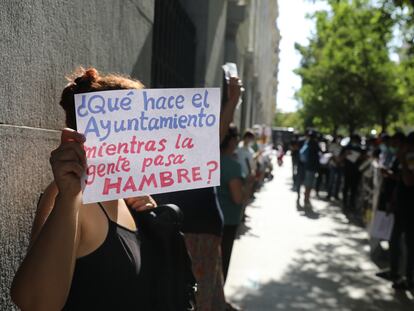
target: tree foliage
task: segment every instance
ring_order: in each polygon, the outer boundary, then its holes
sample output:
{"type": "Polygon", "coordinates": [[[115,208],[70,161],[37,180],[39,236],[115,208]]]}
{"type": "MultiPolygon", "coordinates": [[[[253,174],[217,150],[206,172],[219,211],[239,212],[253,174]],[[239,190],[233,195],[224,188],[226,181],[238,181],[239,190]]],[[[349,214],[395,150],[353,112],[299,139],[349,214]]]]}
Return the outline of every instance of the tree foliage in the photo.
{"type": "Polygon", "coordinates": [[[289,112],[283,112],[277,109],[274,118],[273,122],[273,126],[282,127],[290,127],[294,128],[298,130],[302,130],[303,129],[303,125],[301,111],[289,112]]]}
{"type": "Polygon", "coordinates": [[[295,71],[302,79],[302,87],[296,94],[297,99],[303,104],[303,110],[304,122],[306,126],[316,126],[315,122],[320,123],[334,131],[341,127],[346,127],[350,133],[361,127],[379,124],[385,130],[391,122],[396,121],[404,103],[404,78],[400,65],[390,59],[390,44],[393,38],[393,31],[396,21],[388,7],[373,4],[373,1],[363,0],[328,1],[331,7],[330,11],[320,11],[315,13],[313,17],[316,22],[316,29],[307,46],[297,44],[296,48],[302,56],[301,66],[295,71]]]}

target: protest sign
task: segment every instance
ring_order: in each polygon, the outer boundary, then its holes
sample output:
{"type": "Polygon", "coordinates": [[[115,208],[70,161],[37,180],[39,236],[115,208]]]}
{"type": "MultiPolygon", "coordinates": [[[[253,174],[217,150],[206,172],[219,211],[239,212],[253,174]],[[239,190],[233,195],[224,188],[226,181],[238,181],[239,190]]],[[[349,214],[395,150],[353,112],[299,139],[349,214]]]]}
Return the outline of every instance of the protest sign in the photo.
{"type": "Polygon", "coordinates": [[[374,216],[373,220],[370,227],[370,235],[375,238],[389,241],[391,237],[392,232],[394,223],[394,215],[392,214],[388,214],[384,211],[376,210],[374,216]]]}
{"type": "Polygon", "coordinates": [[[83,203],[89,203],[143,195],[215,186],[219,185],[220,179],[219,127],[220,109],[220,89],[216,88],[192,89],[138,89],[94,92],[75,95],[77,130],[86,136],[85,149],[87,161],[87,170],[82,179],[83,191],[83,203]]]}

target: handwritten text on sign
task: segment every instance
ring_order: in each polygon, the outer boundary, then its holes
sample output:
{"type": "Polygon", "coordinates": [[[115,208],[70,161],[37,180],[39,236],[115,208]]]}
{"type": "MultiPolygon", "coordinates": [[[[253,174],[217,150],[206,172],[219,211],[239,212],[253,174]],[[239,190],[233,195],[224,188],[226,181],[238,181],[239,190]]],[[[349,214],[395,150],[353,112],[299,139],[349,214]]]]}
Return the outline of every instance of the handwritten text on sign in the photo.
{"type": "Polygon", "coordinates": [[[163,89],[123,90],[96,92],[75,95],[77,130],[86,136],[85,148],[88,166],[82,182],[84,186],[83,203],[89,203],[124,198],[133,196],[207,187],[219,185],[220,178],[219,159],[219,132],[220,92],[218,88],[207,88],[203,89],[163,89]]]}

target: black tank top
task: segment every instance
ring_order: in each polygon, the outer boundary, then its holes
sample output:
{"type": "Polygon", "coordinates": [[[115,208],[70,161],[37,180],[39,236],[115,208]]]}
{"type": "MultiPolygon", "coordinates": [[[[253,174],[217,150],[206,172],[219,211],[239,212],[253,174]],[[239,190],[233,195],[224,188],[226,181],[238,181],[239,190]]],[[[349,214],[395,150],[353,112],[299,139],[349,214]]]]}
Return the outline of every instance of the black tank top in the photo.
{"type": "Polygon", "coordinates": [[[108,220],[108,232],[104,241],[96,250],[89,254],[76,260],[75,267],[70,292],[63,310],[151,310],[151,277],[150,264],[143,260],[140,252],[141,246],[141,240],[138,231],[132,231],[118,224],[110,219],[102,205],[98,203],[108,220]]]}

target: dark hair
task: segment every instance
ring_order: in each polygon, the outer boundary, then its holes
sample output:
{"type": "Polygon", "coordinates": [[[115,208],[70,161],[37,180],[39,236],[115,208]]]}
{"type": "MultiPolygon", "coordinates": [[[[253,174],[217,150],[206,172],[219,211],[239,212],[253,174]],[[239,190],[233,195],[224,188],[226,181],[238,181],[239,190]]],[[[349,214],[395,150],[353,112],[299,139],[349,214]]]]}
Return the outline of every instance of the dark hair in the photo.
{"type": "Polygon", "coordinates": [[[236,138],[237,140],[239,137],[239,133],[237,128],[238,127],[233,124],[230,124],[229,128],[225,137],[220,145],[220,150],[224,150],[227,149],[231,140],[236,138]]]}
{"type": "Polygon", "coordinates": [[[250,129],[246,129],[243,135],[243,140],[247,138],[255,139],[255,135],[253,131],[250,129]]]}
{"type": "Polygon", "coordinates": [[[60,104],[65,111],[66,119],[66,125],[70,128],[77,130],[74,97],[75,94],[107,90],[130,89],[140,89],[144,88],[143,84],[138,80],[134,80],[126,76],[116,74],[100,75],[96,69],[91,67],[87,69],[80,67],[75,70],[75,72],[67,78],[69,82],[64,89],[61,96],[60,104]]]}
{"type": "Polygon", "coordinates": [[[399,142],[403,142],[406,138],[406,135],[404,133],[400,132],[396,132],[391,138],[391,139],[396,140],[399,142]]]}

